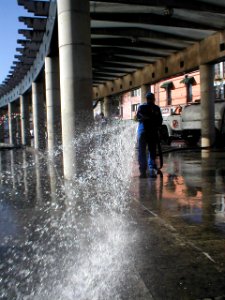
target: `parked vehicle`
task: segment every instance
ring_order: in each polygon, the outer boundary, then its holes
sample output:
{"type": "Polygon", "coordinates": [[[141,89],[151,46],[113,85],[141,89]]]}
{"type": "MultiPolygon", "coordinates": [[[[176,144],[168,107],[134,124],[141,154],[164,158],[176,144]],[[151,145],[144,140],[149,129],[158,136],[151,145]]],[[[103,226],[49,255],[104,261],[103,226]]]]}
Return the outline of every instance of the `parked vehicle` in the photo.
{"type": "MultiPolygon", "coordinates": [[[[180,113],[175,113],[174,107],[168,107],[162,108],[163,123],[162,126],[161,135],[162,139],[169,144],[173,139],[181,138],[188,142],[192,143],[196,143],[200,140],[201,134],[201,105],[200,101],[198,101],[193,103],[183,106],[180,113]]],[[[216,140],[217,144],[225,141],[225,100],[215,100],[215,120],[216,140]]]]}
{"type": "MultiPolygon", "coordinates": [[[[174,106],[167,106],[169,107],[165,107],[161,108],[162,118],[163,116],[163,122],[160,133],[161,137],[161,138],[166,144],[170,144],[170,142],[174,139],[178,139],[182,137],[182,133],[181,114],[182,110],[178,109],[180,110],[176,113],[176,107],[174,106]]],[[[183,109],[183,107],[179,105],[179,108],[183,109]]]]}

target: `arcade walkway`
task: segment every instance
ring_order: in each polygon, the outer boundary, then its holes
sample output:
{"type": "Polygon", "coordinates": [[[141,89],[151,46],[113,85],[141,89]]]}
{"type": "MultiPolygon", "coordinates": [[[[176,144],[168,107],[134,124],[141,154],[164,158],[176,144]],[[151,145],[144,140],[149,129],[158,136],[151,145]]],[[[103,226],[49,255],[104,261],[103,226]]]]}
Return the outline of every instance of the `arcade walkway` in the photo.
{"type": "MultiPolygon", "coordinates": [[[[117,203],[108,202],[111,198],[104,190],[99,191],[90,186],[86,178],[67,187],[63,184],[60,168],[60,155],[56,155],[55,160],[47,161],[45,155],[40,155],[31,150],[16,149],[0,151],[0,282],[0,300],[24,299],[61,300],[71,299],[76,300],[112,300],[121,299],[142,300],[146,299],[169,300],[225,299],[225,174],[224,153],[218,151],[204,157],[200,152],[177,151],[166,154],[161,176],[156,179],[139,179],[136,162],[127,192],[121,182],[116,188],[120,197],[117,203]],[[88,201],[95,194],[97,201],[88,201]],[[126,197],[126,206],[121,202],[126,197]],[[102,213],[101,205],[105,206],[102,213]]],[[[105,186],[118,184],[106,176],[102,181],[105,186]]]]}

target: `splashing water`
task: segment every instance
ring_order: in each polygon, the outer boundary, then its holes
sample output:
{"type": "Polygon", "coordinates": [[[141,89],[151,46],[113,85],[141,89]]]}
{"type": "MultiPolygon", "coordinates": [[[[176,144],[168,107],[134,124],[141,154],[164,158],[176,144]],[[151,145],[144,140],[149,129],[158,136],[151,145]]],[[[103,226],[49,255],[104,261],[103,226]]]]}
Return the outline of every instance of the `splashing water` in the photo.
{"type": "MultiPolygon", "coordinates": [[[[33,214],[26,226],[26,239],[17,248],[13,247],[9,252],[11,258],[9,274],[14,274],[10,278],[6,276],[2,280],[5,284],[0,294],[3,299],[22,299],[47,300],[60,299],[64,300],[75,299],[80,300],[123,299],[130,289],[135,289],[136,280],[132,276],[133,271],[132,260],[129,245],[135,238],[135,232],[131,232],[128,218],[129,204],[129,188],[131,180],[132,164],[134,158],[135,132],[136,124],[122,123],[112,124],[94,128],[73,141],[74,148],[78,149],[83,142],[89,145],[85,161],[84,171],[81,176],[74,176],[73,180],[65,183],[60,179],[61,186],[63,193],[53,193],[54,202],[47,201],[34,209],[33,214]]],[[[23,164],[24,169],[30,165],[23,164]]],[[[53,164],[49,160],[46,164],[53,164]]],[[[46,194],[50,193],[46,190],[46,194]]]]}

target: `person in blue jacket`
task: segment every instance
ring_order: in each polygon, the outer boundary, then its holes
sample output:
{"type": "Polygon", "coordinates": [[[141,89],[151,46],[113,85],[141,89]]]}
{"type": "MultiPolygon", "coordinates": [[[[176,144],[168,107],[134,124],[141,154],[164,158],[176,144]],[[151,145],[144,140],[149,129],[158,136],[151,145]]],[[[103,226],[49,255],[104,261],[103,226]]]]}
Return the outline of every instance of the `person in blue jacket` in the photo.
{"type": "Polygon", "coordinates": [[[138,158],[140,174],[140,178],[146,178],[147,164],[149,167],[150,177],[156,177],[157,172],[156,159],[156,149],[158,141],[158,133],[159,129],[162,124],[162,117],[160,108],[155,103],[155,97],[153,93],[149,92],[146,95],[147,102],[142,104],[138,108],[137,115],[137,119],[139,122],[137,136],[138,134],[138,158]],[[146,148],[148,148],[148,163],[147,161],[147,157],[146,148]]]}

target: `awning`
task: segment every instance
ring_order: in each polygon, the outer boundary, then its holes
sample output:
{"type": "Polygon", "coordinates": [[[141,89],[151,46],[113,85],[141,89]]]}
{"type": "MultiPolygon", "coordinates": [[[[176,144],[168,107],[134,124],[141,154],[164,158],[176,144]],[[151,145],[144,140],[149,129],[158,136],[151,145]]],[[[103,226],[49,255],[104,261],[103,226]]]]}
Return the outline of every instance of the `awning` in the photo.
{"type": "Polygon", "coordinates": [[[196,82],[194,77],[186,77],[180,81],[180,83],[184,83],[185,85],[189,84],[192,85],[196,85],[196,82]]]}
{"type": "Polygon", "coordinates": [[[171,90],[175,89],[174,85],[172,81],[166,81],[168,82],[164,82],[160,87],[160,88],[169,89],[173,89],[171,90]]]}

